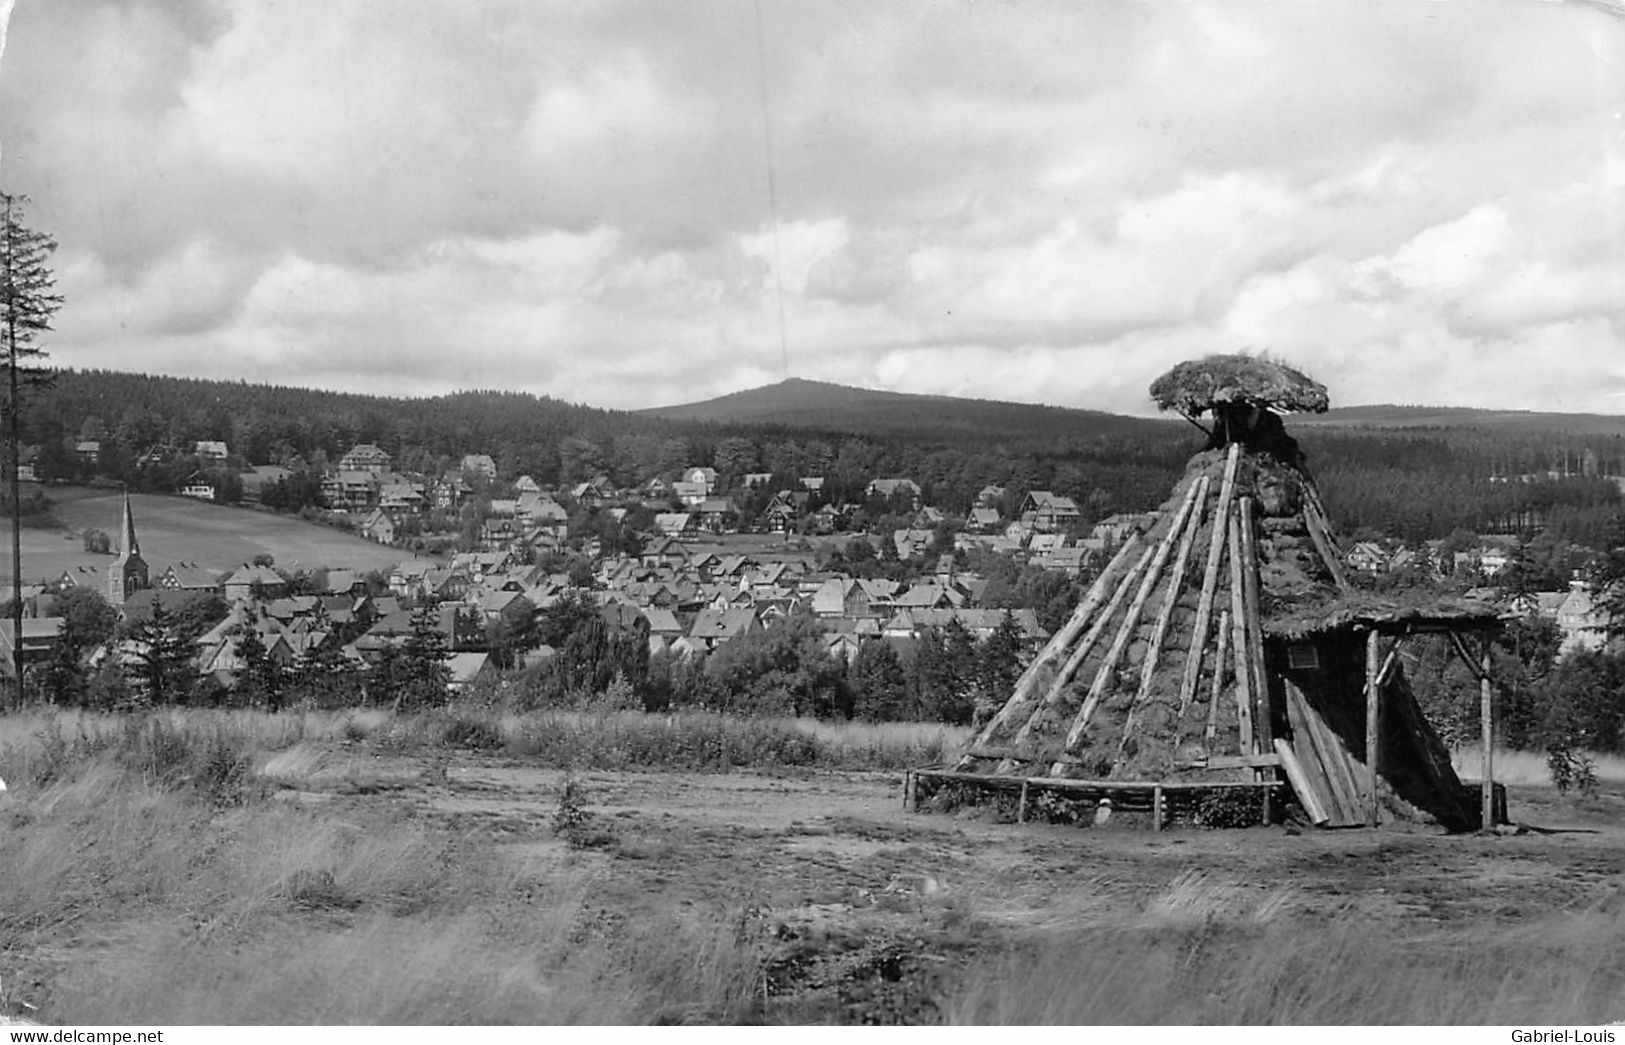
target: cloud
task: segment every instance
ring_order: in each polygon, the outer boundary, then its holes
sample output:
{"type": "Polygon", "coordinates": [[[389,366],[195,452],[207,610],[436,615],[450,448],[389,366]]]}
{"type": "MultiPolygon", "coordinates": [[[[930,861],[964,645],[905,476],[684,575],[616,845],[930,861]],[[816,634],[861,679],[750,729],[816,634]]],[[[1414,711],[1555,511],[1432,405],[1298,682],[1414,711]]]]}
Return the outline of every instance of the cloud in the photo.
{"type": "Polygon", "coordinates": [[[64,309],[50,347],[59,362],[420,394],[470,386],[519,388],[619,407],[679,402],[778,378],[784,347],[796,374],[855,384],[1143,411],[1150,378],[1188,355],[1253,346],[1281,354],[1331,384],[1335,402],[1391,400],[1617,409],[1625,215],[1625,41],[1603,7],[1528,3],[1307,5],[1208,0],[1185,4],[763,2],[760,36],[752,7],[725,0],[692,3],[348,0],[319,5],[227,0],[26,0],[16,11],[0,77],[0,126],[9,188],[33,194],[35,223],[59,236],[64,309]]]}

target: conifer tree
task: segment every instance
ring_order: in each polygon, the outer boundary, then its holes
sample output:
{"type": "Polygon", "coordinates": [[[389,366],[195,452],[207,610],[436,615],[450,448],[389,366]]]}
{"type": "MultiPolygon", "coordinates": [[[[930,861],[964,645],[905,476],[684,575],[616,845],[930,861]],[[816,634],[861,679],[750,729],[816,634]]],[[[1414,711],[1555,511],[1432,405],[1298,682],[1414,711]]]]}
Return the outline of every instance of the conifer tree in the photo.
{"type": "Polygon", "coordinates": [[[24,225],[27,197],[0,192],[0,340],[7,382],[5,441],[5,466],[9,484],[12,519],[12,613],[14,678],[22,682],[21,512],[19,477],[20,410],[23,391],[43,384],[48,374],[38,365],[45,353],[36,345],[41,335],[50,330],[50,319],[62,305],[62,297],[54,293],[54,276],[47,262],[57,245],[53,239],[24,225]]]}

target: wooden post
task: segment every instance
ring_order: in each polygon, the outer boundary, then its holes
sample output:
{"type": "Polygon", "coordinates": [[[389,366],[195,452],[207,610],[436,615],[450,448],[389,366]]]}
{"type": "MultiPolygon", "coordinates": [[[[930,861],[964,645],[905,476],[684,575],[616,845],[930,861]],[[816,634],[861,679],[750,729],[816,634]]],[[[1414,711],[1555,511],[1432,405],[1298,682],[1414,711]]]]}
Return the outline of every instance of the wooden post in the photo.
{"type": "Polygon", "coordinates": [[[1205,746],[1211,756],[1217,735],[1217,719],[1219,704],[1222,697],[1223,678],[1230,637],[1229,610],[1221,611],[1218,627],[1218,646],[1213,668],[1204,740],[1205,746]]]}
{"type": "Polygon", "coordinates": [[[1481,762],[1481,829],[1488,832],[1494,830],[1493,733],[1492,685],[1490,680],[1491,658],[1491,638],[1486,634],[1481,662],[1480,695],[1481,738],[1482,749],[1481,762]]]}
{"type": "Polygon", "coordinates": [[[1244,755],[1257,754],[1252,717],[1252,681],[1247,633],[1239,521],[1232,515],[1228,524],[1230,565],[1232,648],[1238,721],[1238,753],[1244,755]]]}
{"type": "Polygon", "coordinates": [[[1254,500],[1250,497],[1242,497],[1239,502],[1241,537],[1241,547],[1243,554],[1243,587],[1244,603],[1247,614],[1248,660],[1252,674],[1253,718],[1257,752],[1271,752],[1273,737],[1268,679],[1265,664],[1262,629],[1260,568],[1257,551],[1255,533],[1254,500]]]}
{"type": "Polygon", "coordinates": [[[1366,821],[1368,826],[1377,827],[1379,822],[1378,779],[1380,755],[1380,700],[1381,680],[1380,635],[1374,628],[1367,633],[1366,654],[1366,760],[1367,766],[1366,821]]]}
{"type": "Polygon", "coordinates": [[[1023,779],[1021,787],[1018,805],[1018,823],[1025,823],[1028,815],[1029,783],[1026,779],[1023,779]]]}
{"type": "MultiPolygon", "coordinates": [[[[1212,518],[1212,528],[1202,586],[1185,666],[1180,695],[1180,717],[1195,695],[1202,661],[1206,648],[1207,638],[1221,566],[1230,501],[1233,494],[1240,453],[1240,443],[1231,445],[1216,510],[1212,518]]],[[[1224,629],[1221,622],[1221,643],[1224,629]]]]}
{"type": "Polygon", "coordinates": [[[1153,789],[1153,829],[1160,832],[1164,828],[1165,812],[1165,797],[1163,787],[1159,784],[1153,789]]]}

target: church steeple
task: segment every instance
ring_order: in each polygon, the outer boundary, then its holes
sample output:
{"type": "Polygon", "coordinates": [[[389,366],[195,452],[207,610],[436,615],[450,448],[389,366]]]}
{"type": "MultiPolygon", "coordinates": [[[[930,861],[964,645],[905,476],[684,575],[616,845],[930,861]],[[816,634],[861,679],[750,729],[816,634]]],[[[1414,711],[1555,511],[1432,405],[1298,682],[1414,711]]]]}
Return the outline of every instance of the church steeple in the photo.
{"type": "Polygon", "coordinates": [[[108,600],[114,607],[122,607],[130,595],[149,586],[149,572],[147,564],[141,556],[129,496],[126,490],[123,499],[118,558],[108,571],[108,600]]]}
{"type": "Polygon", "coordinates": [[[126,490],[123,499],[122,514],[119,544],[122,556],[132,555],[139,556],[140,550],[136,535],[130,500],[126,490]]]}

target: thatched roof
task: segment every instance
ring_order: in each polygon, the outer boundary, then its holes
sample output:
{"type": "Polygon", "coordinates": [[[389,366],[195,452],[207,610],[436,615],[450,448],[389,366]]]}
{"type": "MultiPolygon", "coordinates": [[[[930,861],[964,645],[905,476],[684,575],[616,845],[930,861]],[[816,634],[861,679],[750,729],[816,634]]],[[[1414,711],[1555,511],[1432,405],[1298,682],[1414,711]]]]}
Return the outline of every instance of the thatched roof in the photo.
{"type": "Polygon", "coordinates": [[[1352,591],[1333,598],[1308,604],[1300,604],[1263,622],[1264,631],[1271,635],[1293,639],[1356,627],[1388,631],[1483,630],[1498,628],[1504,618],[1497,607],[1480,601],[1460,598],[1387,596],[1363,591],[1352,591]]]}
{"type": "Polygon", "coordinates": [[[1293,368],[1264,358],[1239,354],[1213,355],[1179,364],[1156,380],[1150,387],[1150,395],[1162,410],[1175,410],[1193,419],[1219,404],[1243,404],[1267,408],[1279,412],[1326,412],[1329,402],[1326,387],[1293,368]]]}

